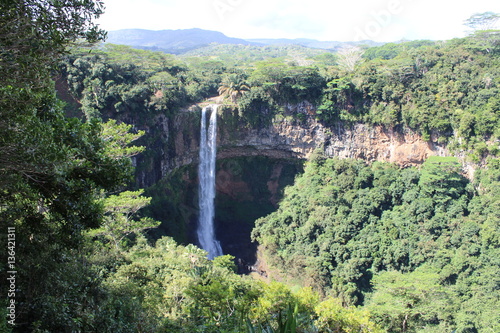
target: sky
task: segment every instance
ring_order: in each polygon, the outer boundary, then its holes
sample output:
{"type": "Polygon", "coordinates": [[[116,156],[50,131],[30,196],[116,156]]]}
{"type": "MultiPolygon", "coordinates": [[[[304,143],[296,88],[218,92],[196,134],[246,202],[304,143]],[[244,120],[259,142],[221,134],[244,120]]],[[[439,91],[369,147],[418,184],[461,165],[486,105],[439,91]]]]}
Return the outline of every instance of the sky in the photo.
{"type": "Polygon", "coordinates": [[[434,0],[206,0],[103,0],[106,8],[105,12],[97,22],[104,29],[109,31],[123,29],[146,29],[153,30],[198,28],[219,31],[230,37],[245,38],[307,38],[325,41],[348,41],[371,40],[382,42],[423,39],[442,40],[465,36],[467,29],[462,23],[474,14],[490,11],[500,14],[500,0],[470,0],[466,1],[434,0]]]}

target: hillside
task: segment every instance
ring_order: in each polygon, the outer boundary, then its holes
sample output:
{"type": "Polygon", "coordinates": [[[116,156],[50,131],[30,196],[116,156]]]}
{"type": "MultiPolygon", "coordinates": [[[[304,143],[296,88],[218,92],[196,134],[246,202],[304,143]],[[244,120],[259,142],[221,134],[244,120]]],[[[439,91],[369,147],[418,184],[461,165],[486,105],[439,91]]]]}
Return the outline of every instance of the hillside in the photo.
{"type": "Polygon", "coordinates": [[[161,51],[174,54],[179,54],[215,43],[216,44],[230,44],[253,45],[257,45],[257,43],[252,42],[241,39],[228,37],[219,32],[199,29],[163,30],[158,31],[138,29],[128,29],[108,32],[108,37],[106,41],[109,43],[127,45],[145,49],[161,51]]]}
{"type": "Polygon", "coordinates": [[[346,45],[362,45],[375,46],[383,44],[370,41],[355,42],[351,43],[328,41],[321,41],[310,39],[244,39],[228,37],[223,33],[195,28],[196,29],[162,30],[158,31],[139,29],[128,29],[112,31],[108,32],[107,43],[126,45],[144,49],[160,51],[175,54],[181,54],[211,45],[240,45],[263,46],[296,45],[305,47],[335,51],[346,45]]]}
{"type": "Polygon", "coordinates": [[[351,42],[325,41],[321,41],[312,39],[248,39],[248,41],[261,44],[262,45],[298,45],[311,48],[322,49],[333,51],[338,50],[344,46],[348,45],[352,45],[379,46],[385,44],[366,40],[367,41],[351,42]]]}

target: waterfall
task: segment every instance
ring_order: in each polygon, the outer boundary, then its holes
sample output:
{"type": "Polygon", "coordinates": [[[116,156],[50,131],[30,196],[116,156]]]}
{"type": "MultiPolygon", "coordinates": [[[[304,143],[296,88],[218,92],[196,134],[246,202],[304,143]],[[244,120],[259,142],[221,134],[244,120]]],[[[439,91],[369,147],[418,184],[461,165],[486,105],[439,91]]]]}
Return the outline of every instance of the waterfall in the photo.
{"type": "Polygon", "coordinates": [[[214,218],[215,180],[216,150],[217,116],[217,105],[212,105],[207,107],[203,108],[201,118],[201,129],[200,150],[199,154],[200,160],[198,171],[199,175],[199,221],[197,233],[199,242],[201,247],[208,252],[208,258],[212,259],[223,254],[219,241],[216,240],[214,229],[214,218]],[[207,131],[207,113],[211,109],[210,121],[207,131]]]}

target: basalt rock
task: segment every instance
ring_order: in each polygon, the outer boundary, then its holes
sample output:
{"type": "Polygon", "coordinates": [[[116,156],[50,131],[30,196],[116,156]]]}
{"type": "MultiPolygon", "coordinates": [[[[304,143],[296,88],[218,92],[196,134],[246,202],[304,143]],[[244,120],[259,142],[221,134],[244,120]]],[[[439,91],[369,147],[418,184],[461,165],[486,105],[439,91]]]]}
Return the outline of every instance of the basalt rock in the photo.
{"type": "MultiPolygon", "coordinates": [[[[378,125],[337,123],[332,126],[326,126],[316,119],[316,111],[313,105],[307,102],[293,105],[285,105],[284,112],[264,126],[250,126],[232,110],[226,107],[221,109],[217,141],[218,149],[217,158],[223,159],[246,156],[264,156],[276,159],[306,159],[318,148],[322,149],[326,156],[333,157],[362,159],[368,162],[377,161],[388,161],[404,167],[419,165],[430,155],[446,155],[446,149],[433,140],[425,141],[419,134],[403,128],[386,128],[378,125]]],[[[137,179],[140,186],[145,187],[150,186],[177,168],[198,162],[200,109],[195,106],[172,117],[158,116],[152,127],[146,128],[147,132],[156,133],[157,140],[149,148],[154,151],[152,161],[147,163],[149,167],[138,170],[137,179]]]]}

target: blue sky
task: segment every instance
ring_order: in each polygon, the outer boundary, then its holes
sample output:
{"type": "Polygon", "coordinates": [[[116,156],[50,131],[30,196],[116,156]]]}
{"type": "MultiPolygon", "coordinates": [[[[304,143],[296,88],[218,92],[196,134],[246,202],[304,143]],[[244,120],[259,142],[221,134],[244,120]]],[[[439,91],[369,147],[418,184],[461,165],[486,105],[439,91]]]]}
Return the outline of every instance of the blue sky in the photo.
{"type": "Polygon", "coordinates": [[[107,10],[98,22],[105,30],[113,30],[135,28],[156,30],[198,28],[219,31],[231,37],[248,38],[309,38],[330,41],[351,41],[367,39],[383,42],[397,41],[403,39],[423,39],[442,40],[465,36],[466,29],[462,22],[473,14],[489,11],[500,13],[500,0],[472,0],[468,1],[430,0],[250,0],[103,0],[107,10]]]}

